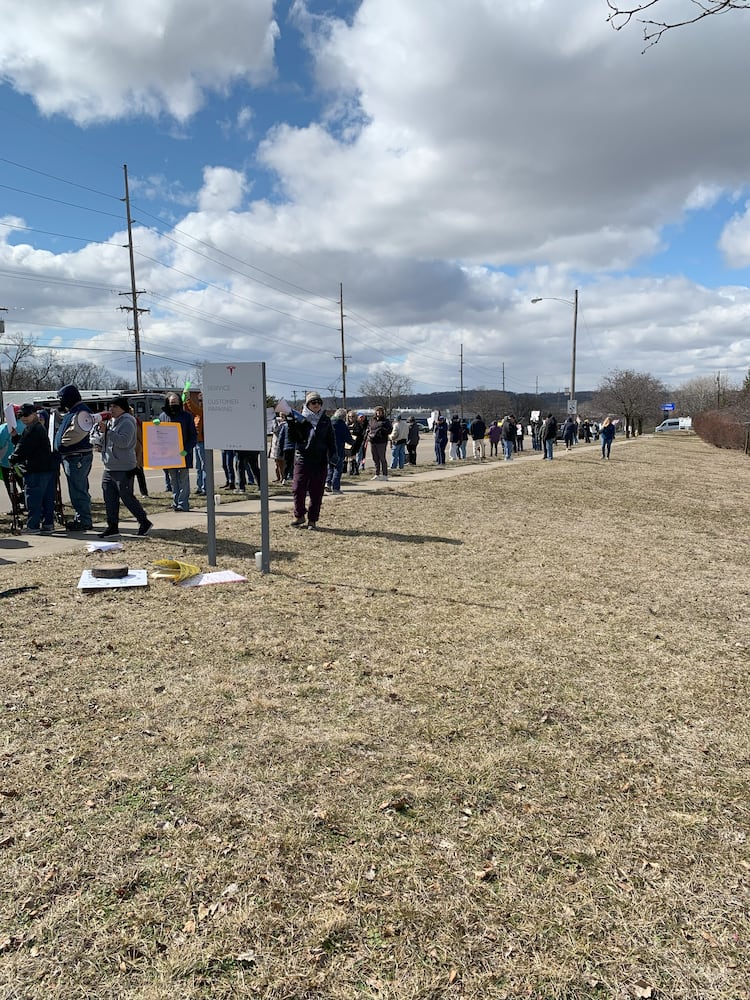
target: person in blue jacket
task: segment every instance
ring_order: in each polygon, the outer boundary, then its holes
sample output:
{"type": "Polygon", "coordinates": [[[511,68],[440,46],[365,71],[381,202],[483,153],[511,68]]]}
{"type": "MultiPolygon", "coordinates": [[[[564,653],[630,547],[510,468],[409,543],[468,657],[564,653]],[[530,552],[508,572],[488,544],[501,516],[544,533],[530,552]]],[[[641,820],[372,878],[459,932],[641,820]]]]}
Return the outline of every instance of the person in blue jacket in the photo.
{"type": "Polygon", "coordinates": [[[435,460],[437,465],[446,465],[446,449],[448,441],[448,426],[444,416],[439,415],[435,421],[433,429],[434,438],[435,460]]]}
{"type": "Polygon", "coordinates": [[[609,461],[611,448],[616,432],[616,426],[608,415],[603,422],[600,429],[601,450],[602,458],[609,461]]]}
{"type": "Polygon", "coordinates": [[[347,414],[345,409],[341,408],[336,410],[331,420],[337,451],[337,458],[335,462],[329,462],[325,485],[325,489],[337,495],[342,494],[341,481],[345,460],[345,444],[351,447],[355,444],[347,423],[347,414]]]}

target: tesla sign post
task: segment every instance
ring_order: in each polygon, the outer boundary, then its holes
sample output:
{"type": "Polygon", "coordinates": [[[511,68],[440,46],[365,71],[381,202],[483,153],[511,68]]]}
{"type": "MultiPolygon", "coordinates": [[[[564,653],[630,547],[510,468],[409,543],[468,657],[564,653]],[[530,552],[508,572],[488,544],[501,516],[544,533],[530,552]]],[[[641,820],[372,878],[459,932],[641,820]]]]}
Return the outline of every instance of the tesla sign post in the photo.
{"type": "Polygon", "coordinates": [[[216,518],[213,475],[213,450],[259,451],[261,518],[261,572],[270,572],[270,543],[268,497],[268,468],[266,458],[266,419],[265,364],[261,362],[242,362],[234,364],[205,364],[202,370],[202,383],[206,461],[206,486],[208,519],[209,565],[216,565],[216,518]]]}

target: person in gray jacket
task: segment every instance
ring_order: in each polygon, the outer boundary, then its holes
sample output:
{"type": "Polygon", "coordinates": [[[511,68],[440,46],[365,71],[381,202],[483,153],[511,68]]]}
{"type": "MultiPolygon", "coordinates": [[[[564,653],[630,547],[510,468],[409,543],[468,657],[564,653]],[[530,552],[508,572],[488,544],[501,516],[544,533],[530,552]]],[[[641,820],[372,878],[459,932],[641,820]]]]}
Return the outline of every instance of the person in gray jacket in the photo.
{"type": "Polygon", "coordinates": [[[119,535],[119,515],[120,501],[139,523],[137,535],[146,536],[153,526],[140,502],[134,497],[134,482],[137,465],[136,456],[137,421],[130,411],[128,398],[119,395],[110,405],[111,417],[100,429],[103,466],[102,487],[108,527],[98,536],[102,538],[111,538],[119,535]]]}

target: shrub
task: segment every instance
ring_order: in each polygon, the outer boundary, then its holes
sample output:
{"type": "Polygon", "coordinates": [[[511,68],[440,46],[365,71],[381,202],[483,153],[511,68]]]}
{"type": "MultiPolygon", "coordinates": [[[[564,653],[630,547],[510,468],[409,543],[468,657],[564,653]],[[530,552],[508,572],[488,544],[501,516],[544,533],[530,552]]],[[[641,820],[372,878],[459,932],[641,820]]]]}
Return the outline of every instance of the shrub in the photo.
{"type": "Polygon", "coordinates": [[[696,415],[692,424],[694,430],[705,441],[717,447],[743,451],[750,455],[750,403],[743,403],[736,406],[726,408],[719,410],[705,411],[696,415]]]}

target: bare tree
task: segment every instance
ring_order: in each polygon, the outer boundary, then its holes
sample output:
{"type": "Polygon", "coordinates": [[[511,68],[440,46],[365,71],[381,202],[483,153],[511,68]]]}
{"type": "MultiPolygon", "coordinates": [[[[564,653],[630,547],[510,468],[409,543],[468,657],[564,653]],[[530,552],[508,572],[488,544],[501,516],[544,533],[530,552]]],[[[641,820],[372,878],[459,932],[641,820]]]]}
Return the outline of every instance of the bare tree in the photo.
{"type": "Polygon", "coordinates": [[[693,416],[699,412],[717,409],[732,402],[737,393],[736,387],[729,385],[726,379],[720,373],[715,376],[705,376],[692,379],[675,389],[673,394],[675,403],[681,414],[693,416]]]}
{"type": "Polygon", "coordinates": [[[481,387],[467,393],[465,401],[465,411],[472,416],[481,415],[488,423],[495,419],[500,419],[514,410],[509,394],[500,390],[488,389],[481,387]]]}
{"type": "Polygon", "coordinates": [[[689,0],[691,6],[685,9],[693,14],[679,20],[663,21],[635,17],[641,13],[659,6],[664,0],[649,0],[628,6],[622,5],[614,0],[606,0],[610,11],[607,20],[615,30],[622,30],[634,17],[643,25],[645,47],[643,51],[659,42],[664,33],[675,28],[693,24],[707,17],[726,13],[732,10],[750,10],[750,0],[689,0]]]}
{"type": "Polygon", "coordinates": [[[149,369],[144,372],[145,382],[151,387],[158,389],[174,389],[185,384],[186,378],[186,372],[176,372],[171,366],[165,365],[159,368],[149,369]]]}
{"type": "Polygon", "coordinates": [[[661,405],[665,399],[667,391],[663,383],[649,374],[636,372],[632,370],[614,370],[611,374],[604,378],[597,389],[596,402],[603,416],[607,414],[623,417],[626,423],[626,432],[629,437],[631,432],[642,433],[644,421],[657,421],[661,405]]]}
{"type": "Polygon", "coordinates": [[[334,380],[326,386],[326,389],[332,402],[334,409],[338,409],[339,405],[340,394],[342,390],[342,383],[340,378],[334,380]]]}
{"type": "Polygon", "coordinates": [[[3,363],[3,388],[7,390],[27,388],[20,382],[26,382],[30,363],[33,359],[36,346],[35,338],[19,333],[4,334],[2,344],[0,348],[0,356],[6,359],[8,363],[3,363]]]}
{"type": "Polygon", "coordinates": [[[360,385],[360,393],[368,398],[372,406],[383,406],[387,414],[391,415],[395,410],[402,409],[413,389],[413,381],[410,377],[392,369],[387,368],[378,372],[360,385]]]}

